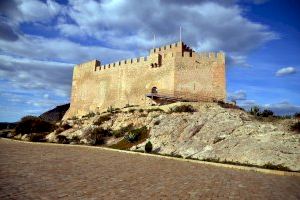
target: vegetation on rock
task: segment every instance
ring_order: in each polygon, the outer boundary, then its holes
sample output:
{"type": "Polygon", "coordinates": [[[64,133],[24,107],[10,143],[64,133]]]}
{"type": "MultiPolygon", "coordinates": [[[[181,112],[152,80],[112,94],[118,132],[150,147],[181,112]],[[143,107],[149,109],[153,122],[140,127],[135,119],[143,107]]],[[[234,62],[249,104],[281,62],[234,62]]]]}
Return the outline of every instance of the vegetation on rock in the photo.
{"type": "Polygon", "coordinates": [[[190,105],[179,105],[181,106],[177,106],[170,108],[169,113],[175,113],[173,112],[177,113],[186,112],[190,112],[190,113],[198,111],[192,106],[190,105]]]}
{"type": "Polygon", "coordinates": [[[145,146],[145,152],[149,153],[152,152],[153,145],[152,144],[150,141],[148,141],[145,146]]]}
{"type": "Polygon", "coordinates": [[[31,116],[25,116],[27,117],[23,117],[19,123],[17,125],[15,129],[17,135],[18,134],[22,134],[20,135],[36,133],[41,133],[50,132],[54,130],[54,125],[51,123],[44,120],[39,117],[31,116]]]}

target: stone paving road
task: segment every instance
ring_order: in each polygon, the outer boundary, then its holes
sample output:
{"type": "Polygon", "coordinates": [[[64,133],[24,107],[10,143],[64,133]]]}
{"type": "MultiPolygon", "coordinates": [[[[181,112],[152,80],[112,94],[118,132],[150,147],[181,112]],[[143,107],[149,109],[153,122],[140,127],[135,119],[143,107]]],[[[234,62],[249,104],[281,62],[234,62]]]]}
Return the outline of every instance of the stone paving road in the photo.
{"type": "Polygon", "coordinates": [[[251,171],[247,171],[217,167],[196,163],[185,162],[161,158],[122,153],[93,148],[47,144],[25,143],[0,139],[0,199],[173,199],[296,199],[300,199],[300,177],[282,176],[266,174],[251,171]]]}

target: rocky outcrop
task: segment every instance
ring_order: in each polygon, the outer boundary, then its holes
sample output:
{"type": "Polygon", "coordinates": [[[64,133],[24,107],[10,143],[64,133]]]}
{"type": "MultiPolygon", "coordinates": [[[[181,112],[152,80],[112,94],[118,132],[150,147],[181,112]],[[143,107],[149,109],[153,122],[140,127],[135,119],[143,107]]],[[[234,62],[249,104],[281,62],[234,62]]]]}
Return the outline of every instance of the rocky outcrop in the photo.
{"type": "Polygon", "coordinates": [[[52,122],[56,122],[61,120],[69,108],[70,106],[69,102],[68,104],[60,105],[44,113],[39,116],[40,118],[46,121],[52,122]]]}
{"type": "MultiPolygon", "coordinates": [[[[280,119],[274,118],[267,121],[257,119],[243,110],[223,108],[214,103],[188,103],[198,110],[196,112],[188,113],[184,112],[180,113],[171,113],[167,112],[171,107],[180,105],[185,103],[178,103],[159,107],[162,111],[158,110],[154,111],[138,108],[134,111],[122,110],[119,113],[111,115],[111,118],[100,125],[101,127],[116,130],[129,124],[139,127],[146,125],[150,131],[147,141],[132,147],[131,150],[144,150],[144,146],[148,140],[153,144],[153,151],[160,154],[165,154],[194,159],[215,161],[260,166],[279,166],[294,171],[300,171],[300,134],[289,131],[290,124],[294,123],[296,119],[280,119]]],[[[76,135],[80,137],[86,128],[94,124],[102,115],[89,118],[81,118],[79,125],[70,120],[63,122],[71,124],[73,128],[61,133],[69,137],[76,135]]]]}

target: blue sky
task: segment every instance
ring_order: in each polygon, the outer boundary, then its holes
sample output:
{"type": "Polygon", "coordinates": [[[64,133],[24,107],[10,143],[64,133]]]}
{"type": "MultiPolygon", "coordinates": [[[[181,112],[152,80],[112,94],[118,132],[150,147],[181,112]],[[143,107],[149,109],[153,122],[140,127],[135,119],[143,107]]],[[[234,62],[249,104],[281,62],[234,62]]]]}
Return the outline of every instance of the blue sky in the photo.
{"type": "Polygon", "coordinates": [[[198,51],[225,51],[227,58],[227,91],[229,100],[236,100],[238,104],[246,108],[257,105],[263,109],[268,108],[281,115],[290,114],[300,111],[300,28],[299,17],[300,3],[296,0],[281,1],[277,0],[184,0],[149,0],[145,1],[137,0],[104,0],[100,1],[90,0],[75,0],[65,1],[43,0],[1,0],[0,6],[0,121],[16,121],[25,115],[37,115],[60,104],[69,102],[73,65],[93,59],[97,59],[104,63],[145,55],[153,45],[152,38],[155,33],[157,46],[175,42],[179,40],[179,27],[182,26],[183,41],[198,51]]]}

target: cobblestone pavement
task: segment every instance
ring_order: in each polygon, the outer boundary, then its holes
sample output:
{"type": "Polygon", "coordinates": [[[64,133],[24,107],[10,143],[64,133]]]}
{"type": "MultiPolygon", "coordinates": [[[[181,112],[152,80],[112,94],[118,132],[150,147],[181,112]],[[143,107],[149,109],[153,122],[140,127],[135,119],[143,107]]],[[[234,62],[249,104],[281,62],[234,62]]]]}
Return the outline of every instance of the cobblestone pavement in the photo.
{"type": "Polygon", "coordinates": [[[0,199],[125,199],[248,199],[300,199],[300,177],[282,176],[266,174],[256,172],[210,166],[205,164],[193,163],[154,157],[123,153],[94,148],[48,144],[26,143],[0,139],[0,199]]]}

